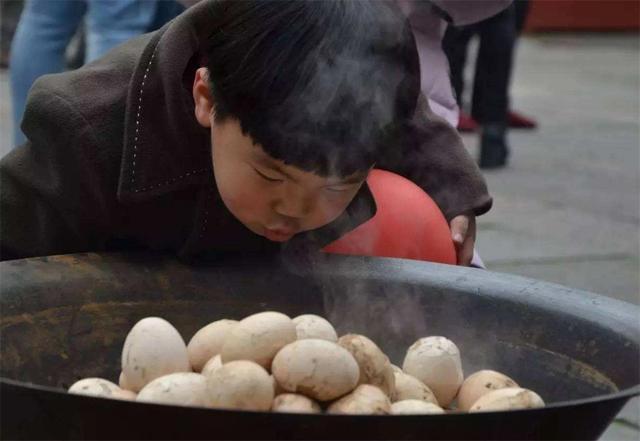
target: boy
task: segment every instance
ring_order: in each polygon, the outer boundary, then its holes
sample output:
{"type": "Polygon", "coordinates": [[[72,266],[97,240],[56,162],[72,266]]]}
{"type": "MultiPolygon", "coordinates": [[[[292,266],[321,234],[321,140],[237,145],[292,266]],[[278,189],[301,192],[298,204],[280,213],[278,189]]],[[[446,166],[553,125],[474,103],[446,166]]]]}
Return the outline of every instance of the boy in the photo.
{"type": "Polygon", "coordinates": [[[470,259],[474,216],[489,210],[491,200],[481,177],[451,126],[430,116],[425,102],[419,100],[419,63],[411,32],[400,13],[387,2],[208,1],[200,3],[157,32],[137,38],[77,71],[43,77],[32,88],[22,127],[29,141],[0,161],[1,259],[75,252],[143,248],[172,251],[185,258],[208,252],[241,251],[246,253],[318,250],[372,217],[376,206],[364,181],[373,165],[396,172],[416,182],[437,202],[458,235],[469,225],[463,260],[470,259]]]}

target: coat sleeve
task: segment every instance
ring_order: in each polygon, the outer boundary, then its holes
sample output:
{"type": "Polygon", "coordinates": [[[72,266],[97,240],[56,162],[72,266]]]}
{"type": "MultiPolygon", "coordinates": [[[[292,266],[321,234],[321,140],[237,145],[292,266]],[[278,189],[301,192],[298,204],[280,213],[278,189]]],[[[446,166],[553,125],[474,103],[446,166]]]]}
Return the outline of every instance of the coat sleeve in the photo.
{"type": "Polygon", "coordinates": [[[13,150],[0,161],[0,260],[94,250],[104,241],[109,219],[109,188],[114,185],[100,171],[106,168],[100,165],[108,158],[101,157],[98,141],[93,134],[90,126],[77,109],[62,96],[46,86],[46,76],[35,84],[30,94],[22,127],[28,139],[27,143],[13,150]]]}
{"type": "Polygon", "coordinates": [[[462,213],[473,213],[477,216],[485,213],[491,208],[492,202],[484,179],[479,169],[465,148],[461,138],[455,129],[444,120],[436,115],[429,109],[427,101],[421,96],[418,103],[418,107],[413,119],[400,127],[394,134],[390,144],[394,147],[386,149],[384,155],[375,166],[399,174],[411,180],[425,190],[436,203],[448,220],[462,213]]]}

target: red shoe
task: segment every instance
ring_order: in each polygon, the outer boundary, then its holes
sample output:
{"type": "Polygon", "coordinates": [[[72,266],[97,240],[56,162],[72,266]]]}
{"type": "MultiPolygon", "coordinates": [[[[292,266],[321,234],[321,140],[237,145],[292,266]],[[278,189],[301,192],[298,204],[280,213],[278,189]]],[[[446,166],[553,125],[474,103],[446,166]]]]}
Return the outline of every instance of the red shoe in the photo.
{"type": "Polygon", "coordinates": [[[537,123],[536,121],[521,114],[515,111],[509,111],[507,115],[507,119],[509,127],[513,128],[528,129],[533,129],[537,128],[537,123]]]}
{"type": "Polygon", "coordinates": [[[478,130],[479,124],[469,115],[461,111],[460,111],[459,115],[459,119],[458,123],[457,128],[459,132],[474,132],[478,130]]]}

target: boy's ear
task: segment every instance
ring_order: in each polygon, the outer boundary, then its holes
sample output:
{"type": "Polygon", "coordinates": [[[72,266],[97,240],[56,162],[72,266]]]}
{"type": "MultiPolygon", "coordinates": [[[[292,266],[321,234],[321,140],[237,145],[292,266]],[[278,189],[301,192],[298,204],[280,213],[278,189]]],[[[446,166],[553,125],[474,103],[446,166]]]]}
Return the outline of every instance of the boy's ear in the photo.
{"type": "Polygon", "coordinates": [[[208,72],[207,68],[203,67],[197,69],[195,75],[192,92],[195,106],[194,110],[196,118],[200,125],[204,127],[210,128],[212,124],[212,115],[214,104],[208,80],[208,72]]]}

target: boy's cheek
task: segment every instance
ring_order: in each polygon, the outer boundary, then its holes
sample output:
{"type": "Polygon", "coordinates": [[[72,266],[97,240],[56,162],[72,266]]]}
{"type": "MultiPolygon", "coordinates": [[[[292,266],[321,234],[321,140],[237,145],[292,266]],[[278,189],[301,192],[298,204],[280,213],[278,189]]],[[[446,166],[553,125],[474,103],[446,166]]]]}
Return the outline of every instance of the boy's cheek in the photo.
{"type": "Polygon", "coordinates": [[[316,218],[314,222],[315,225],[313,229],[323,226],[332,222],[345,212],[353,197],[349,199],[343,200],[339,202],[331,201],[327,201],[319,205],[316,214],[316,218]]]}
{"type": "Polygon", "coordinates": [[[260,189],[245,185],[240,182],[236,182],[235,185],[232,183],[228,183],[219,187],[220,196],[228,210],[239,220],[246,225],[247,223],[261,221],[264,214],[266,204],[263,193],[260,189]]]}
{"type": "Polygon", "coordinates": [[[225,203],[231,210],[235,214],[241,214],[245,217],[255,218],[260,216],[264,210],[265,203],[260,194],[255,192],[247,191],[245,189],[228,195],[226,199],[223,196],[225,203]]]}

